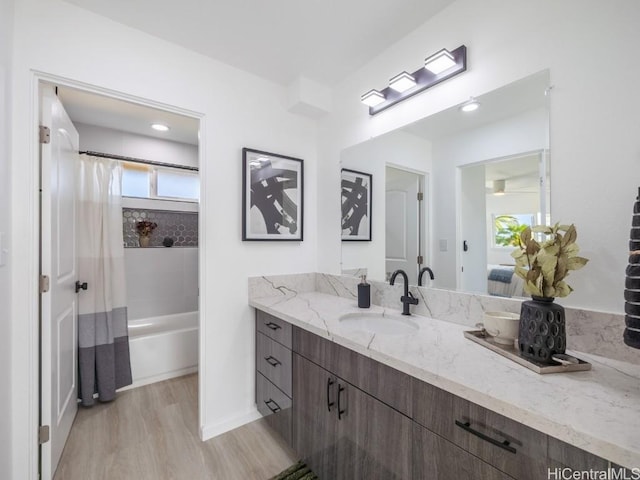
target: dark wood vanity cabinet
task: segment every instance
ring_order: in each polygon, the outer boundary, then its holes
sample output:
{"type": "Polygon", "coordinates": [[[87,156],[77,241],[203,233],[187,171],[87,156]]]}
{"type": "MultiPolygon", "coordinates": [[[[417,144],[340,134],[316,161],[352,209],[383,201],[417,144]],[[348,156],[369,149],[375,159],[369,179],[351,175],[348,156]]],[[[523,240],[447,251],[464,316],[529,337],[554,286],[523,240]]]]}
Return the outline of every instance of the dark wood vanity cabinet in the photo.
{"type": "Polygon", "coordinates": [[[454,444],[414,422],[413,427],[413,479],[452,480],[513,480],[511,477],[454,444]]]}
{"type": "Polygon", "coordinates": [[[327,370],[294,352],[293,358],[294,410],[294,449],[321,479],[350,480],[356,479],[379,480],[407,480],[414,478],[411,473],[411,420],[397,411],[327,370]]]}
{"type": "Polygon", "coordinates": [[[256,404],[259,411],[274,430],[279,433],[288,444],[292,446],[292,377],[291,324],[258,310],[256,314],[256,404]]]}
{"type": "Polygon", "coordinates": [[[413,388],[414,410],[414,420],[449,443],[453,444],[472,455],[482,462],[519,480],[535,480],[547,477],[547,436],[524,425],[419,380],[415,380],[413,388]]]}
{"type": "Polygon", "coordinates": [[[258,310],[256,316],[256,401],[259,409],[271,424],[322,480],[380,479],[487,480],[536,480],[548,477],[549,469],[569,467],[574,470],[604,470],[610,465],[607,461],[392,368],[258,310]]]}

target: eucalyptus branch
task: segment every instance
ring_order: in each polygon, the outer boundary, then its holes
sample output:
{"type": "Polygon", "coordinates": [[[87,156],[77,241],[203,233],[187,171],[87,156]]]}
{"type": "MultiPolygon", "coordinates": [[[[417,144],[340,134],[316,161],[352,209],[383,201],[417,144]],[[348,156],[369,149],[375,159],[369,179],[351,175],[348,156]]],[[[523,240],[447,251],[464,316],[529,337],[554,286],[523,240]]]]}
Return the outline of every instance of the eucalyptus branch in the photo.
{"type": "Polygon", "coordinates": [[[538,226],[533,228],[527,227],[520,235],[518,248],[512,252],[512,256],[516,261],[515,273],[525,281],[524,290],[531,295],[546,297],[563,297],[569,295],[573,290],[564,280],[568,275],[570,270],[576,270],[582,268],[589,260],[578,256],[579,248],[576,243],[577,233],[574,225],[561,225],[557,223],[553,226],[538,226]],[[549,238],[541,243],[534,238],[533,233],[539,233],[549,238]]]}

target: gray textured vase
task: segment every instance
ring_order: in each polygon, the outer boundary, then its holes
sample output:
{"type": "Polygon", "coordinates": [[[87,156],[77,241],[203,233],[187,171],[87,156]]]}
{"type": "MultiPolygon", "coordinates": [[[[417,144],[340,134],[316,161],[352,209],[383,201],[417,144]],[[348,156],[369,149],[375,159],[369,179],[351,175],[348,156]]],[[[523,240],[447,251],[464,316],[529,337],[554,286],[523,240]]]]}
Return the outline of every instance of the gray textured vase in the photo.
{"type": "Polygon", "coordinates": [[[521,308],[518,343],[521,356],[542,363],[553,363],[552,355],[565,353],[566,345],[565,312],[563,307],[555,303],[553,298],[532,296],[532,300],[523,302],[521,308]]]}

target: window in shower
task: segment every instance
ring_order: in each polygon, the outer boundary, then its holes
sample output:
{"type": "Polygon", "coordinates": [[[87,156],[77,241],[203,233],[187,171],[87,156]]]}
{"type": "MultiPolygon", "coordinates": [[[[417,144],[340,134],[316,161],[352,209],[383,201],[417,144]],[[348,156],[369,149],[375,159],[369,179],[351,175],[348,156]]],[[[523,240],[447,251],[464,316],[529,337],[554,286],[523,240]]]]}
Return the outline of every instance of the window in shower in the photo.
{"type": "Polygon", "coordinates": [[[193,202],[199,201],[199,178],[197,172],[189,172],[167,167],[148,166],[126,162],[122,162],[123,166],[122,195],[128,197],[155,199],[163,199],[193,202]]]}

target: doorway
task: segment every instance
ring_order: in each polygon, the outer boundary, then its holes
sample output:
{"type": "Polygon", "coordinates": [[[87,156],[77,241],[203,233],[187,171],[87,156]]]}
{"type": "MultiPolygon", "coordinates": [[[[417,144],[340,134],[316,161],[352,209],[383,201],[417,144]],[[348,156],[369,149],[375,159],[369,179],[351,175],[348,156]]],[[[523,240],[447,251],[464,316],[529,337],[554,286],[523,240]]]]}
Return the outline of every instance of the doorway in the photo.
{"type": "Polygon", "coordinates": [[[428,266],[429,257],[427,253],[428,197],[426,178],[425,174],[412,170],[388,164],[385,169],[385,268],[387,281],[395,270],[401,269],[406,272],[410,285],[417,285],[419,271],[424,266],[428,266]]]}
{"type": "Polygon", "coordinates": [[[547,150],[537,150],[489,160],[459,167],[460,190],[459,217],[460,246],[459,255],[458,288],[464,291],[504,297],[524,297],[523,281],[513,273],[515,266],[511,253],[518,245],[518,236],[526,227],[550,223],[550,212],[549,155],[547,150]]]}
{"type": "MultiPolygon", "coordinates": [[[[135,354],[134,343],[153,338],[149,334],[133,337],[131,321],[128,331],[134,387],[196,371],[200,362],[198,332],[203,303],[199,298],[199,243],[204,217],[198,195],[200,180],[198,173],[201,156],[199,145],[199,116],[170,107],[161,108],[143,99],[131,99],[114,92],[99,92],[67,82],[40,81],[40,112],[57,111],[71,123],[49,126],[51,136],[76,137],[75,144],[68,142],[64,148],[54,147],[55,153],[66,152],[61,165],[72,171],[73,152],[84,151],[93,159],[106,158],[124,171],[123,182],[131,195],[122,195],[121,230],[120,241],[125,247],[125,275],[130,286],[129,320],[140,320],[137,325],[148,325],[154,319],[154,329],[167,326],[167,319],[180,321],[174,341],[167,344],[168,333],[165,329],[159,344],[141,346],[135,354]],[[142,247],[139,224],[155,225],[150,247],[142,247]],[[152,123],[169,124],[173,132],[164,139],[157,133],[146,133],[152,123]],[[174,281],[177,288],[153,292],[154,282],[174,281]],[[161,359],[145,359],[146,353],[154,350],[160,353],[161,359]],[[184,274],[179,278],[172,274],[172,268],[184,274]],[[161,266],[159,272],[149,270],[161,266]]],[[[62,234],[75,239],[75,227],[69,226],[76,219],[71,192],[76,185],[62,182],[53,188],[64,201],[49,197],[42,199],[41,250],[41,278],[48,277],[50,284],[41,293],[40,384],[40,425],[48,426],[50,438],[41,445],[41,479],[52,478],[75,412],[77,381],[77,295],[83,295],[84,282],[68,267],[62,275],[52,273],[51,266],[61,263],[46,252],[62,234]],[[56,302],[59,295],[52,280],[58,278],[75,284],[76,295],[71,295],[69,306],[57,313],[47,306],[56,302]],[[58,216],[69,225],[61,228],[61,223],[47,214],[51,205],[58,205],[58,216]],[[60,347],[60,337],[69,340],[60,347]]],[[[77,265],[77,258],[69,246],[73,243],[68,238],[55,248],[68,265],[77,265]]],[[[50,178],[63,178],[58,174],[50,174],[43,144],[43,185],[50,178]]],[[[58,145],[60,140],[51,138],[51,144],[58,145]]],[[[72,174],[64,179],[75,182],[72,174]]],[[[58,173],[66,169],[55,167],[58,173]]],[[[48,114],[41,117],[46,123],[48,114]]]]}

